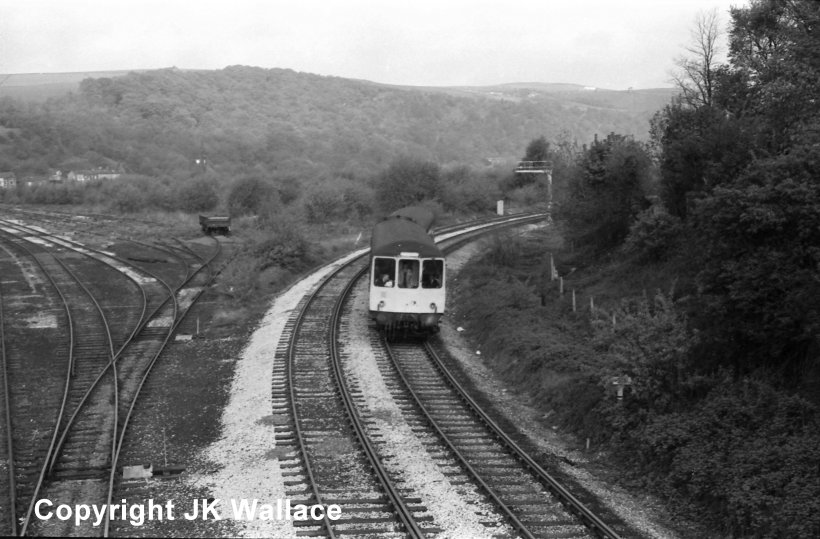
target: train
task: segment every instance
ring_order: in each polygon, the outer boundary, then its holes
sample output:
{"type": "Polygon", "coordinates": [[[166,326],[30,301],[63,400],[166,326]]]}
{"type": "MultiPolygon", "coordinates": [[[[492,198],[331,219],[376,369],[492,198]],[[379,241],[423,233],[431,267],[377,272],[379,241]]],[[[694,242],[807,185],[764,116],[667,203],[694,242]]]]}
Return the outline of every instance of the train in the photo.
{"type": "Polygon", "coordinates": [[[439,322],[445,311],[446,287],[445,257],[429,233],[435,219],[434,211],[422,206],[411,206],[394,212],[374,226],[371,237],[369,284],[369,312],[379,330],[391,337],[402,335],[426,336],[439,331],[439,322]]]}

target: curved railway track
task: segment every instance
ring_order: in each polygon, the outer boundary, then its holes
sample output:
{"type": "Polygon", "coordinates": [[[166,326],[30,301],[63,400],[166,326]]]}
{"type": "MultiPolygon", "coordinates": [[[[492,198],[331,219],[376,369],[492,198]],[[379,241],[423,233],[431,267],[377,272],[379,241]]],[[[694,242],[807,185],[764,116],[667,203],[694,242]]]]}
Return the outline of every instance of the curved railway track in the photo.
{"type": "MultiPolygon", "coordinates": [[[[6,395],[11,402],[12,420],[8,423],[7,432],[16,450],[12,461],[21,480],[16,482],[17,497],[35,499],[46,470],[40,463],[47,461],[68,408],[72,405],[76,392],[71,390],[87,384],[92,371],[110,364],[113,353],[113,342],[107,320],[100,304],[72,270],[40,244],[29,242],[19,237],[3,237],[3,244],[14,248],[24,257],[32,261],[51,289],[52,296],[44,295],[42,299],[54,298],[65,312],[65,324],[58,326],[55,318],[53,337],[66,342],[57,348],[58,365],[64,363],[64,368],[57,368],[40,354],[32,355],[31,345],[43,345],[18,338],[7,346],[11,353],[6,355],[11,369],[6,395]]],[[[17,322],[25,311],[20,309],[13,319],[17,322]]],[[[46,320],[44,329],[49,329],[50,322],[46,320]]],[[[26,528],[25,523],[19,528],[23,533],[26,528]]],[[[19,504],[15,504],[18,509],[24,509],[19,504]]]]}
{"type": "MultiPolygon", "coordinates": [[[[290,490],[289,495],[304,504],[341,505],[343,520],[296,522],[299,535],[311,535],[428,536],[441,532],[425,506],[426,501],[411,490],[392,484],[401,481],[383,464],[379,449],[379,434],[368,430],[369,417],[357,383],[346,378],[343,358],[338,349],[344,307],[357,281],[368,271],[362,254],[324,279],[312,294],[303,299],[287,323],[274,361],[273,404],[277,427],[277,446],[290,490]]],[[[449,475],[466,475],[457,481],[474,483],[521,537],[618,537],[617,533],[585,507],[526,454],[464,393],[452,388],[442,376],[432,378],[430,364],[412,367],[410,357],[416,357],[422,348],[401,348],[391,375],[405,380],[402,392],[417,396],[413,410],[402,408],[407,423],[435,431],[439,446],[431,451],[448,453],[449,475]],[[469,407],[460,409],[465,398],[469,407]]],[[[439,239],[458,236],[457,227],[439,231],[439,239]]],[[[466,240],[460,237],[450,240],[450,249],[466,240]]],[[[488,226],[502,226],[503,219],[494,219],[488,226]]],[[[484,230],[461,226],[475,234],[484,230]]],[[[396,394],[397,401],[407,396],[396,394]]]]}
{"type": "Polygon", "coordinates": [[[617,532],[591,511],[520,448],[488,415],[453,377],[429,342],[396,344],[381,340],[393,373],[382,372],[399,382],[404,391],[396,391],[400,396],[409,395],[415,407],[415,413],[408,412],[408,422],[429,427],[452,456],[454,464],[474,482],[522,537],[589,537],[591,533],[598,537],[617,538],[617,532]]]}
{"type": "MultiPolygon", "coordinates": [[[[276,455],[286,476],[286,487],[293,504],[322,505],[325,509],[322,521],[295,521],[298,536],[431,537],[443,532],[425,504],[437,503],[418,494],[397,476],[395,467],[386,466],[378,430],[372,428],[363,389],[347,372],[340,348],[352,290],[367,271],[365,251],[340,267],[303,299],[286,326],[275,356],[272,392],[277,445],[276,455]],[[327,516],[327,506],[340,505],[342,518],[334,521],[327,516]]],[[[445,473],[454,483],[471,484],[521,537],[617,537],[618,524],[609,525],[590,511],[511,440],[457,383],[442,362],[438,368],[432,347],[385,343],[375,354],[386,359],[378,364],[396,399],[412,404],[401,407],[403,420],[423,437],[428,451],[436,453],[445,473]]],[[[213,277],[212,263],[218,254],[204,256],[183,245],[139,245],[143,254],[136,257],[164,259],[162,264],[153,263],[154,272],[134,267],[129,261],[30,229],[25,235],[37,237],[46,251],[72,251],[70,258],[104,261],[130,277],[144,297],[140,316],[132,304],[130,334],[118,324],[105,365],[97,364],[97,380],[110,380],[110,384],[86,383],[90,387],[82,401],[105,403],[105,395],[117,396],[110,404],[107,434],[76,435],[77,445],[57,443],[43,468],[29,467],[40,472],[42,482],[31,495],[15,478],[32,474],[9,469],[9,496],[15,521],[29,507],[21,526],[9,522],[11,533],[55,533],[55,528],[29,527],[32,504],[40,487],[45,492],[69,481],[52,481],[61,454],[89,452],[93,444],[111,447],[107,463],[90,469],[92,477],[74,476],[71,481],[84,484],[82,503],[104,503],[131,496],[131,484],[123,480],[118,467],[130,419],[139,405],[138,396],[154,364],[188,310],[213,277]]],[[[0,283],[0,336],[3,342],[3,414],[9,441],[0,451],[0,457],[19,467],[22,461],[16,440],[14,370],[7,374],[7,346],[3,291],[13,292],[5,280],[0,283]]],[[[457,226],[438,230],[439,239],[450,238],[450,249],[464,240],[461,232],[482,233],[482,228],[457,226]]],[[[50,306],[57,328],[65,327],[73,312],[65,301],[61,312],[52,292],[50,306]]],[[[63,351],[63,368],[71,373],[69,351],[75,348],[68,333],[52,337],[63,351]]],[[[52,436],[70,431],[56,425],[83,423],[53,411],[52,436]]],[[[119,530],[117,521],[105,522],[103,529],[71,529],[75,533],[108,535],[119,530]]],[[[99,305],[97,327],[117,311],[110,305],[99,305]]],[[[67,408],[77,410],[77,417],[94,408],[73,399],[67,408]]],[[[67,272],[51,286],[58,291],[69,287],[67,272]]],[[[510,535],[510,531],[495,527],[488,534],[510,535]]],[[[503,226],[504,219],[495,219],[482,226],[503,226]]],[[[77,280],[70,295],[78,294],[82,284],[77,280]]],[[[523,216],[514,224],[521,224],[538,216],[523,216]]],[[[24,288],[11,295],[27,295],[24,288]]]]}
{"type": "MultiPolygon", "coordinates": [[[[325,534],[335,538],[340,531],[347,534],[393,536],[398,533],[420,537],[434,529],[423,530],[417,521],[418,514],[425,509],[396,489],[379,460],[372,441],[364,434],[365,430],[353,400],[351,391],[340,374],[336,344],[341,301],[362,271],[357,264],[346,264],[327,278],[300,306],[285,328],[288,344],[276,352],[285,360],[280,363],[284,368],[274,372],[274,412],[292,419],[277,437],[277,443],[290,448],[291,452],[282,456],[284,461],[289,458],[294,467],[301,465],[302,470],[289,472],[291,477],[299,477],[290,486],[300,486],[307,480],[307,488],[291,491],[294,497],[299,496],[297,504],[339,505],[346,519],[332,523],[326,515],[321,524],[322,529],[309,529],[302,532],[325,534]]],[[[306,526],[315,527],[317,522],[305,521],[306,526]]]]}
{"type": "MultiPolygon", "coordinates": [[[[63,238],[52,236],[41,229],[24,227],[21,223],[2,221],[3,241],[24,253],[51,285],[51,296],[42,285],[30,295],[18,290],[18,297],[56,303],[55,294],[60,297],[65,315],[54,323],[58,352],[63,350],[67,367],[63,382],[62,401],[58,404],[53,396],[58,394],[53,364],[44,365],[45,378],[32,378],[27,368],[20,368],[17,381],[10,360],[6,319],[2,319],[4,363],[4,406],[8,420],[4,422],[9,466],[9,514],[7,528],[12,534],[55,531],[32,518],[33,503],[42,497],[66,502],[79,495],[78,503],[110,503],[118,483],[118,458],[139,393],[154,364],[185,314],[213,277],[211,265],[220,252],[219,243],[206,259],[183,245],[177,248],[142,245],[144,249],[162,253],[168,263],[159,265],[162,276],[104,252],[92,250],[63,238]],[[98,277],[102,267],[116,270],[121,279],[125,276],[141,292],[141,309],[128,309],[129,315],[117,318],[120,338],[116,351],[109,331],[104,355],[100,353],[102,346],[94,336],[95,328],[108,328],[118,305],[101,307],[88,287],[100,284],[85,284],[68,265],[87,270],[90,264],[96,266],[98,277]],[[28,401],[34,388],[44,397],[32,410],[16,410],[14,403],[28,401]],[[40,435],[35,440],[24,427],[30,423],[40,435]],[[47,444],[43,433],[51,433],[51,442],[47,444]]],[[[31,285],[31,267],[23,270],[19,259],[4,261],[7,266],[20,266],[19,279],[4,281],[2,289],[16,282],[31,285]]],[[[109,522],[105,521],[103,530],[79,530],[85,534],[108,533],[109,522]]],[[[18,362],[30,360],[31,355],[23,351],[18,362]]]]}

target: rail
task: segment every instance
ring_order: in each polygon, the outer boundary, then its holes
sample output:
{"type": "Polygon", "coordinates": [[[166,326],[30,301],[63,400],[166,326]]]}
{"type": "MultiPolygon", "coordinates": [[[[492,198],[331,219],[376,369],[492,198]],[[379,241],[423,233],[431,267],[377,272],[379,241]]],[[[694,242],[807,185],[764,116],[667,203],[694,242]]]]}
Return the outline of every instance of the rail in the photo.
{"type": "Polygon", "coordinates": [[[479,420],[487,426],[494,434],[517,458],[521,460],[530,471],[537,476],[550,491],[554,494],[593,531],[601,537],[612,539],[619,539],[619,535],[590,510],[538,464],[517,444],[511,438],[476,402],[456,379],[429,342],[425,342],[424,347],[437,369],[445,379],[448,385],[456,391],[462,400],[471,410],[479,420]]]}
{"type": "MultiPolygon", "coordinates": [[[[341,316],[341,307],[355,282],[369,269],[364,265],[348,283],[335,302],[327,331],[330,344],[331,370],[348,418],[358,441],[377,479],[405,530],[413,537],[421,538],[425,536],[413,517],[411,511],[391,482],[386,471],[365,431],[363,423],[356,410],[350,390],[344,382],[336,345],[339,320],[341,316]]],[[[307,448],[306,437],[301,425],[303,421],[298,402],[294,369],[298,336],[311,304],[316,300],[322,290],[343,271],[364,258],[367,253],[363,253],[344,264],[323,278],[310,295],[304,300],[304,304],[295,322],[292,337],[288,343],[287,360],[287,372],[290,406],[294,421],[294,429],[302,461],[315,499],[318,504],[323,504],[323,496],[317,485],[316,475],[307,448]]],[[[325,512],[323,516],[323,525],[329,537],[334,538],[336,534],[325,512]]]]}
{"type": "Polygon", "coordinates": [[[16,496],[16,487],[14,461],[14,447],[11,417],[9,392],[8,373],[6,357],[3,300],[2,291],[0,288],[0,361],[2,364],[3,393],[4,399],[4,419],[7,431],[7,453],[9,489],[9,508],[8,512],[10,517],[10,535],[17,535],[16,496]]]}
{"type": "MultiPolygon", "coordinates": [[[[142,310],[136,325],[118,351],[114,353],[105,316],[92,294],[87,288],[67,266],[55,256],[54,260],[64,268],[97,306],[99,312],[109,337],[110,360],[107,366],[103,367],[80,400],[70,418],[61,426],[62,421],[58,420],[51,443],[32,498],[27,514],[22,523],[23,535],[31,519],[32,508],[40,489],[56,462],[70,428],[89,397],[110,368],[112,370],[115,388],[118,384],[117,361],[127,348],[147,325],[166,305],[170,301],[174,302],[172,323],[162,344],[143,369],[142,376],[129,403],[119,403],[119,392],[115,389],[117,400],[115,404],[113,433],[112,437],[108,491],[107,500],[110,505],[116,477],[116,466],[128,425],[139,394],[153,366],[184,317],[204,290],[204,285],[193,297],[183,315],[179,316],[176,294],[199,273],[207,268],[209,272],[206,284],[211,282],[215,274],[211,265],[221,251],[221,244],[215,239],[215,248],[207,260],[188,249],[184,249],[197,259],[199,266],[192,272],[186,263],[184,280],[173,288],[160,277],[145,269],[139,270],[155,279],[167,289],[169,295],[146,317],[147,301],[145,289],[137,283],[143,297],[142,310]],[[121,405],[129,406],[121,421],[117,416],[121,405]],[[62,436],[59,435],[62,426],[62,436]]],[[[107,253],[96,252],[100,257],[90,254],[95,250],[82,246],[78,246],[77,250],[87,256],[113,267],[106,259],[111,259],[126,264],[127,263],[107,253]]],[[[41,265],[41,267],[62,299],[69,321],[71,314],[61,290],[41,265]]],[[[69,382],[67,381],[59,418],[63,417],[69,382]]],[[[71,250],[74,242],[60,238],[58,244],[71,250]]],[[[70,343],[69,350],[73,352],[74,342],[73,331],[70,331],[70,343]]],[[[73,357],[69,361],[69,381],[73,370],[73,357]]],[[[109,522],[106,518],[104,533],[107,537],[109,522]]],[[[184,262],[183,256],[175,255],[179,259],[184,262]]],[[[134,276],[127,276],[136,282],[134,276]]],[[[69,323],[69,329],[73,328],[73,324],[69,323]]],[[[42,236],[47,234],[37,231],[42,236]]],[[[163,249],[172,254],[170,249],[163,249]]],[[[18,244],[18,248],[25,248],[18,244]]]]}

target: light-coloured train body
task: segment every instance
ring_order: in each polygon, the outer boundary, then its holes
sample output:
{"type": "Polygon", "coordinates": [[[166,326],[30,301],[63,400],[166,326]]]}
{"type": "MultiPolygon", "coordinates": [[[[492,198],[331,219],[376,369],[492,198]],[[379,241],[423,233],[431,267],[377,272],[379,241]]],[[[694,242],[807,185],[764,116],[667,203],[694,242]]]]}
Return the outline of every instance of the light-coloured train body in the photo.
{"type": "Polygon", "coordinates": [[[445,257],[427,232],[433,221],[433,213],[425,208],[411,207],[395,212],[374,227],[371,241],[369,310],[380,329],[393,333],[400,331],[424,334],[438,331],[439,320],[445,311],[446,287],[445,257]]]}

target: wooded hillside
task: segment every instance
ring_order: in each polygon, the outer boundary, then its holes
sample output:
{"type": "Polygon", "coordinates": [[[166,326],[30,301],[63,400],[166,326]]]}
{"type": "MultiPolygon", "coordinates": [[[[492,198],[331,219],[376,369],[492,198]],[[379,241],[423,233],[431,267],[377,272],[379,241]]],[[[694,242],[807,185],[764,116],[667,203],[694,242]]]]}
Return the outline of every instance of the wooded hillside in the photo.
{"type": "Polygon", "coordinates": [[[45,174],[51,169],[88,168],[121,165],[127,173],[155,176],[187,177],[195,159],[204,158],[218,174],[237,175],[258,167],[278,173],[305,176],[327,173],[362,176],[384,168],[396,155],[410,155],[443,165],[456,164],[479,165],[485,157],[500,157],[514,160],[526,142],[542,134],[551,140],[589,141],[595,133],[618,132],[648,138],[648,117],[670,99],[667,91],[616,92],[584,89],[580,86],[523,84],[481,88],[405,88],[277,69],[234,66],[218,71],[184,71],[175,68],[84,80],[73,94],[40,102],[25,102],[8,97],[0,99],[0,170],[14,171],[19,176],[45,174]]]}

